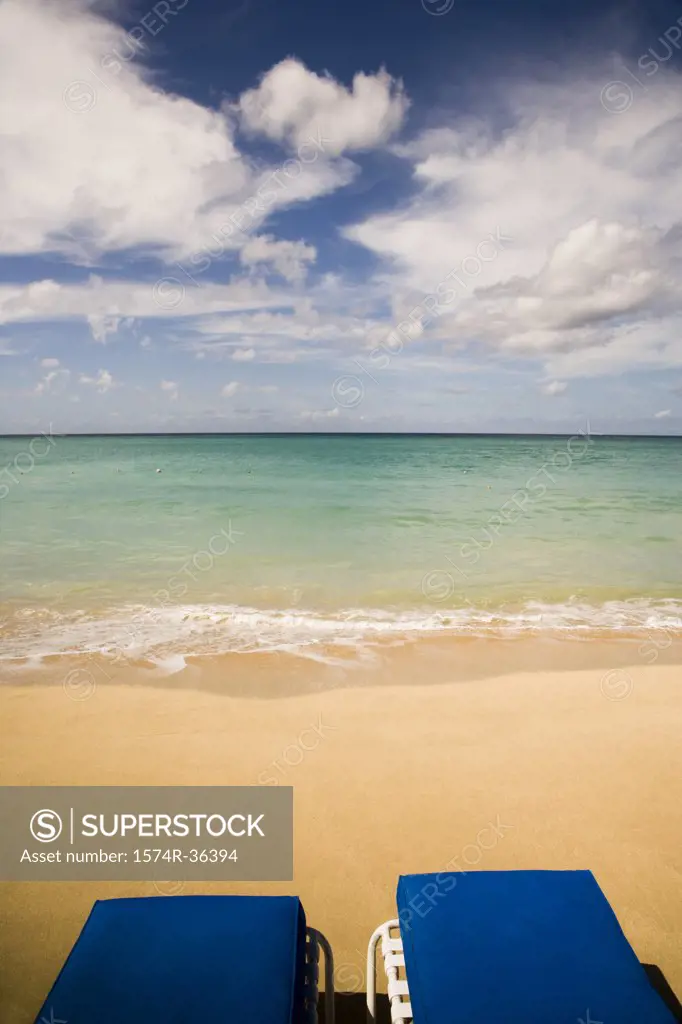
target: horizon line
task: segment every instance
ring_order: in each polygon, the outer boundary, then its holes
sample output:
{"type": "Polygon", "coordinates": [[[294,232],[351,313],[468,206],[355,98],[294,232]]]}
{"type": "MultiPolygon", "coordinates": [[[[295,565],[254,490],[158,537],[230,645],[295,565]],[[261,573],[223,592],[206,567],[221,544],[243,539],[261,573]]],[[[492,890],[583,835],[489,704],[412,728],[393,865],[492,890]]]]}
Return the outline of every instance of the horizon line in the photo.
{"type": "MultiPolygon", "coordinates": [[[[444,437],[488,437],[541,438],[572,437],[586,431],[534,432],[503,431],[304,431],[171,431],[165,432],[139,431],[121,432],[80,432],[50,433],[49,437],[74,438],[82,438],[207,437],[444,437]]],[[[613,433],[592,431],[588,430],[588,435],[602,438],[643,439],[682,439],[682,433],[672,434],[613,433]]],[[[44,430],[28,433],[0,433],[0,439],[27,438],[45,436],[44,430]]]]}

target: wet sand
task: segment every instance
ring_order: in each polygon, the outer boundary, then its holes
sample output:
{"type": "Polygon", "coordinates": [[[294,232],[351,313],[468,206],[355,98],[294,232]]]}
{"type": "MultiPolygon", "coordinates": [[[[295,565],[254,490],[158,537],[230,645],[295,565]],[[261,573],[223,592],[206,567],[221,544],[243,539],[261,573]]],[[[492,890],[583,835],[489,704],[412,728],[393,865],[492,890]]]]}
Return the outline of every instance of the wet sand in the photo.
{"type": "MultiPolygon", "coordinates": [[[[291,659],[277,663],[242,657],[232,665],[194,667],[163,680],[140,668],[120,669],[115,680],[91,686],[59,665],[37,675],[5,675],[0,681],[1,776],[2,784],[281,784],[295,787],[295,878],[294,883],[169,885],[168,892],[293,892],[301,895],[310,923],[325,932],[335,949],[337,989],[364,991],[365,946],[374,926],[395,914],[394,896],[397,874],[451,869],[590,868],[604,890],[641,962],[657,965],[682,999],[682,671],[679,664],[644,665],[626,644],[615,650],[592,643],[572,646],[592,665],[560,671],[565,661],[535,647],[529,666],[510,675],[498,646],[498,671],[476,670],[473,652],[455,659],[450,649],[450,683],[441,658],[426,649],[394,652],[390,673],[380,663],[344,673],[291,659]],[[290,696],[245,697],[275,690],[290,696]]],[[[0,883],[0,1021],[30,1024],[96,898],[155,894],[153,883],[0,883]]],[[[675,649],[666,653],[668,663],[678,660],[675,649]]]]}

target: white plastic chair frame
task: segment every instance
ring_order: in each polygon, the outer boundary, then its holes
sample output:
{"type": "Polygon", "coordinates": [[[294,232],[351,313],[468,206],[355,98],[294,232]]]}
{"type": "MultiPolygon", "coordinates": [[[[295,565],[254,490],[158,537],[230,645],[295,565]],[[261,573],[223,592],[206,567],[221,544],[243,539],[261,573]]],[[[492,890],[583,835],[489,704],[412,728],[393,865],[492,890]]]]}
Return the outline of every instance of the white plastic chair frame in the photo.
{"type": "Polygon", "coordinates": [[[377,947],[380,939],[387,982],[392,1024],[404,1024],[413,1020],[408,984],[405,975],[405,963],[402,940],[400,936],[399,919],[386,921],[376,929],[369,941],[367,957],[367,1024],[376,1024],[376,969],[377,947]]]}
{"type": "Polygon", "coordinates": [[[305,1024],[318,1024],[319,982],[319,970],[320,948],[324,954],[325,1000],[325,1024],[334,1024],[335,1019],[334,1000],[334,973],[333,956],[330,944],[324,936],[318,930],[308,927],[306,931],[306,941],[304,979],[304,1018],[305,1024]]]}

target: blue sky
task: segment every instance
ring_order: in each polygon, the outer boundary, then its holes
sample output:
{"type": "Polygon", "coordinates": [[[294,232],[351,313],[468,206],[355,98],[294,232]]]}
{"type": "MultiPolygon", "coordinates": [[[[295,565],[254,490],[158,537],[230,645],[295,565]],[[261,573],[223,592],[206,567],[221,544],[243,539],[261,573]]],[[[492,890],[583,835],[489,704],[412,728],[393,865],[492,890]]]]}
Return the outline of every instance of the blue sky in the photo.
{"type": "Polygon", "coordinates": [[[315,2],[311,0],[177,0],[89,3],[84,0],[0,0],[0,132],[3,150],[0,229],[0,431],[220,431],[309,430],[576,431],[590,425],[599,432],[682,433],[682,1],[557,4],[535,0],[407,0],[315,2]]]}

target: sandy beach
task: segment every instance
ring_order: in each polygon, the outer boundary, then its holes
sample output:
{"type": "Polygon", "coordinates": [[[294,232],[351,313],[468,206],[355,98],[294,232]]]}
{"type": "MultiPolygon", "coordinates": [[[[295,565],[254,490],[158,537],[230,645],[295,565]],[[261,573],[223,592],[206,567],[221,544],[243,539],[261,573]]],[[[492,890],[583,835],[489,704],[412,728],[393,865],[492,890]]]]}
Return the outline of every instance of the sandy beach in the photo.
{"type": "MultiPolygon", "coordinates": [[[[612,649],[590,667],[499,673],[464,671],[434,685],[424,685],[428,653],[395,655],[391,672],[356,673],[354,686],[312,688],[315,667],[306,668],[297,694],[257,700],[218,692],[218,667],[189,670],[154,686],[145,685],[145,672],[131,668],[91,692],[66,692],[63,665],[34,679],[6,677],[0,690],[3,784],[292,784],[295,794],[295,878],[292,884],[168,884],[168,892],[292,892],[301,895],[310,923],[324,931],[335,948],[337,989],[364,992],[364,950],[373,927],[393,914],[397,874],[451,869],[590,868],[603,888],[641,962],[658,965],[679,998],[682,993],[682,813],[678,794],[682,767],[679,650],[666,651],[669,664],[626,664],[633,651],[621,644],[620,668],[615,671],[612,649]]],[[[6,883],[1,886],[0,989],[7,1024],[30,1024],[96,898],[155,894],[153,883],[6,883]]],[[[243,694],[249,676],[266,670],[242,657],[237,679],[223,677],[243,694]]],[[[595,659],[598,643],[581,646],[595,659]]]]}

